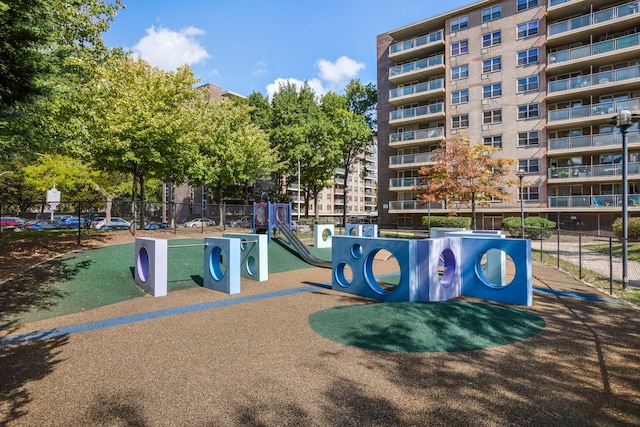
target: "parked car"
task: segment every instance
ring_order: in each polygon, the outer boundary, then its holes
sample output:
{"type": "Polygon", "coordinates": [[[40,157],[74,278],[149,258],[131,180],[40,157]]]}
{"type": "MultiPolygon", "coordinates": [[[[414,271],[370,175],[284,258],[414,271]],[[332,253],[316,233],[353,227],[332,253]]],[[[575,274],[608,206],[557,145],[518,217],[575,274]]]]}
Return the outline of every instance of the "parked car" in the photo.
{"type": "Polygon", "coordinates": [[[35,231],[46,230],[67,229],[68,227],[64,222],[56,220],[46,220],[43,219],[39,220],[31,220],[26,222],[23,226],[24,230],[35,231]]]}
{"type": "Polygon", "coordinates": [[[291,229],[294,231],[303,233],[312,231],[311,230],[311,228],[308,224],[296,221],[292,221],[291,229]]]}
{"type": "Polygon", "coordinates": [[[128,229],[131,224],[130,222],[118,217],[111,217],[109,224],[106,224],[106,218],[102,217],[99,218],[95,218],[92,223],[94,229],[111,230],[124,229],[128,229]]]}
{"type": "Polygon", "coordinates": [[[166,223],[152,222],[147,222],[149,223],[145,223],[144,228],[145,230],[149,230],[166,229],[170,228],[170,224],[166,223]]]}
{"type": "Polygon", "coordinates": [[[58,216],[54,216],[54,220],[60,221],[65,223],[67,226],[67,228],[78,228],[79,226],[84,229],[85,225],[85,221],[86,222],[84,218],[80,218],[78,221],[78,217],[73,215],[56,215],[58,216]]]}
{"type": "Polygon", "coordinates": [[[25,221],[20,218],[16,217],[0,217],[0,227],[1,225],[3,231],[6,230],[13,230],[17,231],[21,230],[24,223],[24,222],[25,221]]]}
{"type": "Polygon", "coordinates": [[[197,218],[192,220],[185,223],[184,222],[184,227],[190,228],[203,227],[207,227],[216,226],[216,222],[210,219],[206,218],[197,218]]]}
{"type": "Polygon", "coordinates": [[[227,226],[232,227],[247,228],[252,227],[253,223],[253,217],[251,216],[244,216],[240,218],[232,220],[227,223],[227,226]]]}

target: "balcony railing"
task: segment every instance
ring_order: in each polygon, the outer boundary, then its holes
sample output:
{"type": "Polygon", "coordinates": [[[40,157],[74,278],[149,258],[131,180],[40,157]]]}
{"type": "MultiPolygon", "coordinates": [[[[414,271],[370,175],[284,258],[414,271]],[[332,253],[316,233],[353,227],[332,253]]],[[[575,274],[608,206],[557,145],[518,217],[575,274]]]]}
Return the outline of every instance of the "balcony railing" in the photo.
{"type": "Polygon", "coordinates": [[[555,52],[548,54],[547,63],[550,65],[578,59],[585,58],[590,56],[612,52],[630,47],[637,46],[640,42],[640,33],[636,33],[630,35],[624,36],[609,40],[565,50],[555,52]]]}
{"type": "Polygon", "coordinates": [[[423,129],[419,130],[396,133],[390,135],[390,143],[394,143],[406,141],[420,140],[424,139],[439,138],[445,138],[445,127],[434,127],[436,128],[423,129]]]}
{"type": "Polygon", "coordinates": [[[390,90],[389,95],[389,99],[417,94],[420,93],[427,92],[443,88],[444,86],[444,79],[437,79],[429,81],[402,87],[390,90]]]}
{"type": "Polygon", "coordinates": [[[412,39],[400,42],[394,44],[389,47],[389,55],[396,53],[406,50],[436,42],[443,40],[443,29],[435,32],[412,39]]]}
{"type": "Polygon", "coordinates": [[[436,66],[444,64],[444,54],[439,54],[430,57],[407,63],[391,67],[389,71],[389,75],[390,77],[412,72],[436,66]]]}
{"type": "Polygon", "coordinates": [[[583,106],[573,107],[548,111],[548,122],[581,119],[596,116],[613,116],[616,111],[620,111],[626,109],[633,111],[640,109],[640,98],[634,98],[629,100],[612,102],[605,102],[583,106]]]}
{"type": "MultiPolygon", "coordinates": [[[[618,131],[614,133],[610,133],[558,138],[550,139],[548,142],[548,150],[551,151],[557,150],[578,149],[593,148],[597,147],[621,145],[621,135],[618,131]]],[[[636,143],[640,142],[640,131],[631,131],[627,133],[627,143],[636,143]]]]}
{"type": "Polygon", "coordinates": [[[411,154],[392,156],[389,157],[389,166],[408,165],[414,165],[426,163],[431,162],[433,157],[434,157],[435,153],[419,153],[415,154],[411,154]]]}
{"type": "Polygon", "coordinates": [[[389,201],[389,210],[424,210],[426,214],[428,209],[444,209],[444,202],[440,203],[435,203],[433,202],[428,204],[422,205],[416,200],[409,200],[405,201],[389,201]]]}
{"type": "Polygon", "coordinates": [[[580,16],[560,22],[552,24],[548,26],[548,36],[551,36],[574,30],[591,25],[597,24],[611,20],[638,13],[639,11],[639,1],[635,1],[607,9],[602,10],[589,14],[580,16]]]}
{"type": "Polygon", "coordinates": [[[412,188],[417,186],[420,182],[422,178],[420,177],[408,177],[404,178],[391,178],[389,186],[390,189],[403,188],[412,188]]]}
{"type": "MultiPolygon", "coordinates": [[[[623,198],[622,195],[617,195],[570,196],[552,196],[548,197],[548,206],[551,208],[573,208],[571,207],[580,208],[588,207],[596,209],[603,207],[612,207],[621,206],[623,198]]],[[[640,195],[636,194],[628,195],[628,206],[640,206],[640,195]]]]}
{"type": "Polygon", "coordinates": [[[442,113],[444,110],[444,101],[439,103],[432,104],[411,108],[402,109],[390,112],[390,121],[415,117],[425,116],[433,114],[442,113]]]}
{"type": "Polygon", "coordinates": [[[548,85],[548,93],[584,88],[604,84],[632,79],[640,77],[640,65],[636,65],[630,67],[624,68],[571,78],[549,82],[548,85]]]}
{"type": "MultiPolygon", "coordinates": [[[[614,177],[622,175],[622,165],[619,163],[613,163],[609,164],[587,165],[564,167],[548,168],[548,178],[551,180],[556,179],[577,178],[600,177],[614,177]]],[[[627,164],[627,175],[640,175],[640,163],[635,162],[627,164]]]]}

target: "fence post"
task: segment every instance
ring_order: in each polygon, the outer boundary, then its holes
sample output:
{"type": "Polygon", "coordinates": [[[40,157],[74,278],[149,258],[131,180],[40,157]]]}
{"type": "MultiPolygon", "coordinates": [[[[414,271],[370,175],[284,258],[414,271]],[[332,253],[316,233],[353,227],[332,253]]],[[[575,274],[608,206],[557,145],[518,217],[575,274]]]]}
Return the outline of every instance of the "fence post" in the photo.
{"type": "Polygon", "coordinates": [[[81,203],[79,200],[77,205],[78,221],[78,227],[77,244],[80,245],[81,241],[82,220],[81,215],[81,203]]]}
{"type": "Polygon", "coordinates": [[[612,245],[612,236],[610,236],[609,239],[609,268],[610,272],[609,273],[610,291],[610,295],[614,294],[613,293],[613,277],[612,279],[613,271],[613,257],[612,250],[613,252],[612,245]]]}
{"type": "Polygon", "coordinates": [[[578,247],[579,255],[579,280],[583,279],[582,278],[582,243],[581,245],[582,238],[582,234],[579,233],[578,235],[579,241],[579,249],[578,247]]]}
{"type": "Polygon", "coordinates": [[[559,270],[560,266],[560,232],[559,228],[556,230],[557,234],[557,267],[559,270]]]}
{"type": "Polygon", "coordinates": [[[543,240],[544,234],[542,229],[541,228],[540,235],[540,262],[543,262],[543,240]]]}

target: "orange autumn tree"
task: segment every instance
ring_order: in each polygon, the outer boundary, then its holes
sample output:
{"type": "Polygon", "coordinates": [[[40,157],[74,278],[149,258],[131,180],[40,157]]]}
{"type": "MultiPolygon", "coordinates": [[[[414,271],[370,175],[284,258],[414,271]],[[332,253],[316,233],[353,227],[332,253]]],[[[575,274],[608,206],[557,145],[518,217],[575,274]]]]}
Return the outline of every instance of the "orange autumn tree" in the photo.
{"type": "Polygon", "coordinates": [[[445,201],[447,208],[471,206],[472,229],[476,229],[476,205],[479,201],[496,200],[510,201],[511,197],[505,191],[503,187],[514,183],[514,175],[509,165],[516,163],[516,159],[500,158],[494,158],[493,154],[498,148],[481,144],[470,144],[469,137],[459,137],[449,138],[442,141],[438,149],[434,150],[433,165],[423,167],[418,171],[421,178],[420,183],[416,188],[419,203],[423,205],[432,202],[445,201]]]}

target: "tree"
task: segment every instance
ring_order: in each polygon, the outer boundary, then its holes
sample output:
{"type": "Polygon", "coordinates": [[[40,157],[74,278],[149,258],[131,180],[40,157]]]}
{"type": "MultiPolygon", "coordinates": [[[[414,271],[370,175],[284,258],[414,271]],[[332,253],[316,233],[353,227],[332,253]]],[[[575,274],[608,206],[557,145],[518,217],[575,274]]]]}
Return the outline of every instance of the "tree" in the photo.
{"type": "Polygon", "coordinates": [[[476,217],[475,212],[477,202],[495,199],[507,201],[512,199],[502,186],[514,184],[514,177],[509,165],[514,164],[517,160],[504,158],[492,158],[496,148],[480,144],[470,144],[469,138],[456,137],[443,140],[438,149],[434,150],[433,165],[421,168],[419,174],[422,178],[420,184],[416,187],[419,203],[424,204],[439,201],[445,201],[447,207],[469,205],[471,209],[472,229],[476,229],[476,217]]]}
{"type": "MultiPolygon", "coordinates": [[[[224,189],[239,184],[243,185],[248,181],[256,181],[266,178],[277,165],[276,156],[270,146],[267,134],[251,121],[250,113],[252,109],[247,103],[224,99],[209,101],[203,98],[192,104],[191,112],[198,122],[186,136],[195,146],[193,162],[188,169],[188,177],[191,183],[217,189],[214,198],[221,202],[224,189]]],[[[219,219],[224,220],[222,204],[220,203],[219,219]]]]}
{"type": "MultiPolygon", "coordinates": [[[[371,127],[375,125],[372,113],[376,105],[376,91],[373,85],[362,86],[358,80],[352,80],[347,86],[344,97],[331,92],[325,95],[322,101],[323,109],[328,118],[332,131],[331,136],[336,141],[339,154],[339,167],[344,168],[344,192],[345,208],[343,212],[343,224],[347,223],[347,214],[348,182],[352,167],[360,161],[364,167],[366,163],[365,155],[368,150],[374,148],[373,131],[371,127]]],[[[366,176],[366,168],[363,167],[362,179],[366,176]]]]}
{"type": "MultiPolygon", "coordinates": [[[[178,68],[175,72],[165,72],[139,59],[114,57],[96,67],[94,74],[82,88],[83,118],[86,129],[86,151],[90,154],[95,167],[107,172],[117,172],[129,174],[133,177],[132,198],[135,206],[140,188],[140,200],[144,203],[145,178],[170,174],[168,165],[181,163],[180,155],[189,152],[180,146],[189,142],[184,138],[193,124],[191,105],[202,95],[193,87],[197,82],[188,66],[178,68]]],[[[137,214],[133,211],[134,220],[137,214]]]]}

